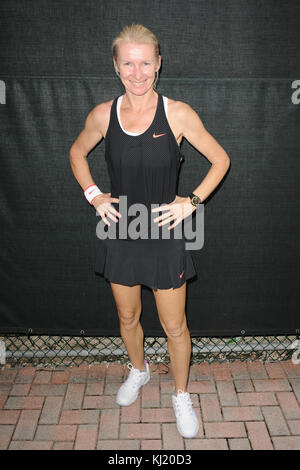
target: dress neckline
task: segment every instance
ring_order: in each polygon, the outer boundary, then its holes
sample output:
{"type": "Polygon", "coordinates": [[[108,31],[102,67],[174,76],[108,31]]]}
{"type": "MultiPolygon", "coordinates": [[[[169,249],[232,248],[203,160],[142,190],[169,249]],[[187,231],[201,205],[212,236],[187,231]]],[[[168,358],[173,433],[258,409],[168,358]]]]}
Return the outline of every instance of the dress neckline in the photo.
{"type": "Polygon", "coordinates": [[[158,111],[160,97],[160,93],[157,93],[158,96],[156,109],[153,120],[152,121],[148,128],[144,131],[140,133],[135,133],[128,131],[125,130],[122,125],[120,115],[120,109],[122,101],[124,95],[120,95],[117,100],[117,119],[120,127],[123,132],[127,135],[135,137],[141,136],[148,132],[150,128],[151,128],[155,121],[158,111]]]}

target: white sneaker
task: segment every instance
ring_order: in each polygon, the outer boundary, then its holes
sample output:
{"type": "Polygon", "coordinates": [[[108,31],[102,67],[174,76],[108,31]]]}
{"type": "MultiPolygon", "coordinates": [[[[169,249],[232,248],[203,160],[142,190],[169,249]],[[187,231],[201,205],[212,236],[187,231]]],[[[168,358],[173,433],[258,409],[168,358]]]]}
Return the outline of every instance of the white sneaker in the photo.
{"type": "Polygon", "coordinates": [[[137,399],[140,387],[146,384],[150,379],[150,374],[148,362],[144,361],[146,367],[146,371],[141,371],[133,367],[131,363],[126,366],[131,370],[127,379],[122,385],[118,391],[116,398],[116,402],[121,406],[128,406],[132,404],[137,399]]]}
{"type": "Polygon", "coordinates": [[[198,432],[199,428],[199,424],[197,416],[193,408],[193,405],[189,393],[179,389],[177,395],[173,394],[172,395],[173,408],[175,413],[176,419],[177,428],[179,432],[183,437],[187,438],[191,438],[196,436],[198,432]]]}

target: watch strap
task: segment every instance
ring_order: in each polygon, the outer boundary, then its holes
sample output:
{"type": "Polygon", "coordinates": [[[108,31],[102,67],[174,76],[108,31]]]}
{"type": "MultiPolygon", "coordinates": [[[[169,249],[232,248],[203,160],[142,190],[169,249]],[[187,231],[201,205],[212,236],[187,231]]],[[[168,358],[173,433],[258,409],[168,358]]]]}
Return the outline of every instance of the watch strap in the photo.
{"type": "Polygon", "coordinates": [[[197,207],[198,203],[197,204],[193,204],[192,199],[194,197],[195,197],[200,200],[199,204],[201,203],[201,201],[200,197],[196,195],[192,192],[188,195],[190,198],[191,202],[195,207],[196,205],[197,207]]]}

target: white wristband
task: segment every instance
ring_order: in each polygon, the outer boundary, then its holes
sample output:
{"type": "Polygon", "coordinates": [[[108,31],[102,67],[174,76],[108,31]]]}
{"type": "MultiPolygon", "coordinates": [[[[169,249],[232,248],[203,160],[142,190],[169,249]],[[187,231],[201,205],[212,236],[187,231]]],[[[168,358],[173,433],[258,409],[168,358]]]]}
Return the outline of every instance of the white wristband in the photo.
{"type": "Polygon", "coordinates": [[[93,184],[89,186],[84,190],[84,194],[89,203],[92,204],[92,202],[97,195],[103,194],[96,184],[93,184]]]}

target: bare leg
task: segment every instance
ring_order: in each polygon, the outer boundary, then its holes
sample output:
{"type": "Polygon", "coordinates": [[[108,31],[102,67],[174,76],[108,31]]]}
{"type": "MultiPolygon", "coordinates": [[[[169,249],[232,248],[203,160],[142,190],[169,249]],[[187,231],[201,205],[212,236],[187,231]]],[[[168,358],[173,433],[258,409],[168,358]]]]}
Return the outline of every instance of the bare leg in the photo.
{"type": "Polygon", "coordinates": [[[134,368],[141,370],[145,370],[143,340],[144,342],[144,335],[140,321],[140,317],[142,308],[141,297],[141,285],[130,286],[126,286],[110,282],[118,313],[120,324],[120,332],[131,362],[134,368]]]}
{"type": "Polygon", "coordinates": [[[185,312],[186,294],[186,281],[180,288],[174,289],[160,289],[153,291],[161,324],[167,336],[167,342],[170,359],[175,381],[175,394],[179,389],[187,391],[187,387],[191,352],[191,340],[189,331],[187,325],[185,312]]]}

